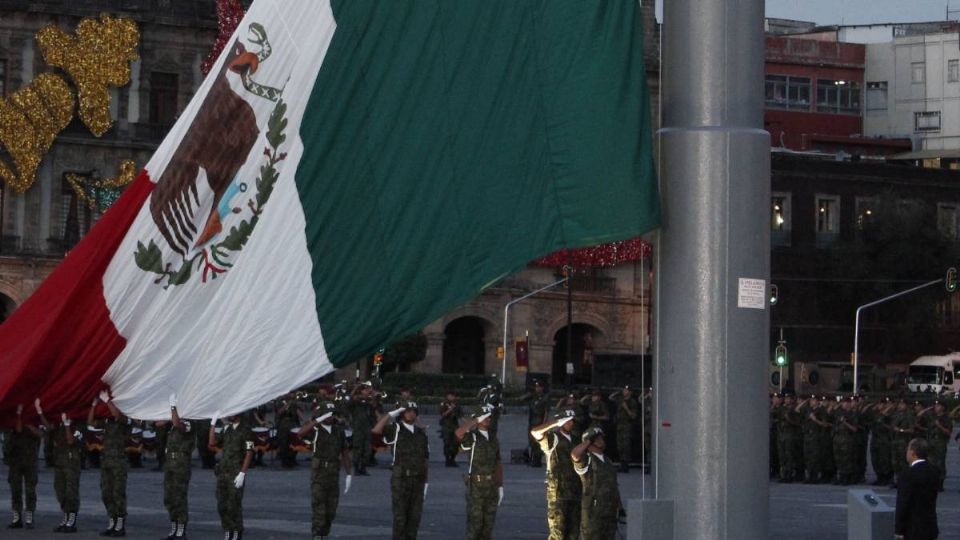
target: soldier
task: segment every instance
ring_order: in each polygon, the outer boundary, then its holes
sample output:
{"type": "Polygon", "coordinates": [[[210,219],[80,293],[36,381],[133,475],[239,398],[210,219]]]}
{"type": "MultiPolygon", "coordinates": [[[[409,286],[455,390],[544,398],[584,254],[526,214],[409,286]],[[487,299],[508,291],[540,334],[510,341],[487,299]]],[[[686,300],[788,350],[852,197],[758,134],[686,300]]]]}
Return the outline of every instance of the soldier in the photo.
{"type": "Polygon", "coordinates": [[[352,438],[352,457],[354,468],[354,474],[362,476],[369,475],[366,468],[372,456],[371,436],[372,418],[374,414],[373,395],[373,386],[370,381],[366,381],[354,387],[349,404],[350,424],[353,431],[352,438]]]}
{"type": "Polygon", "coordinates": [[[493,407],[489,405],[482,405],[474,411],[472,418],[459,427],[455,432],[462,451],[470,453],[469,466],[466,478],[467,525],[466,540],[488,540],[492,538],[497,508],[504,497],[503,474],[499,444],[495,434],[491,431],[493,407]]]}
{"type": "Polygon", "coordinates": [[[311,462],[311,486],[312,532],[314,540],[322,540],[330,534],[330,528],[335,517],[339,499],[339,470],[341,466],[346,474],[344,494],[348,492],[352,482],[350,452],[344,431],[337,423],[335,402],[321,402],[315,412],[316,416],[299,429],[299,433],[301,437],[311,441],[313,452],[311,462]]]}
{"type": "Polygon", "coordinates": [[[609,419],[609,411],[602,398],[601,392],[599,388],[594,388],[589,397],[585,396],[581,401],[587,410],[587,414],[589,418],[589,427],[596,427],[605,428],[605,424],[609,419]]]}
{"type": "Polygon", "coordinates": [[[7,449],[9,453],[4,453],[9,466],[8,473],[8,480],[10,487],[12,500],[13,520],[7,527],[13,529],[20,528],[32,529],[34,525],[33,519],[37,501],[36,489],[38,478],[38,457],[39,443],[43,433],[36,426],[24,423],[22,417],[23,405],[18,405],[16,409],[16,421],[13,431],[9,432],[7,449]]]}
{"type": "Polygon", "coordinates": [[[427,436],[425,430],[417,425],[418,407],[414,401],[408,401],[390,413],[382,416],[372,430],[373,435],[382,435],[385,443],[393,450],[391,487],[393,512],[393,539],[398,540],[416,540],[424,503],[428,488],[428,465],[429,453],[427,436]],[[386,425],[391,420],[397,422],[390,425],[386,425]]]}
{"type": "Polygon", "coordinates": [[[886,397],[882,403],[873,404],[871,417],[872,423],[870,446],[870,456],[876,478],[872,485],[886,485],[892,482],[893,470],[891,459],[892,430],[890,414],[893,405],[886,397]]]}
{"type": "Polygon", "coordinates": [[[869,410],[863,396],[859,394],[855,396],[855,406],[853,409],[854,418],[859,428],[855,435],[855,482],[861,484],[866,482],[867,453],[870,428],[872,424],[871,416],[869,410]]]}
{"type": "Polygon", "coordinates": [[[557,402],[556,409],[560,410],[564,409],[568,409],[574,412],[573,428],[572,435],[575,440],[579,440],[580,436],[585,428],[585,422],[586,415],[583,408],[574,392],[570,392],[557,402]]]}
{"type": "Polygon", "coordinates": [[[300,426],[300,412],[298,403],[293,395],[288,395],[278,401],[275,413],[275,418],[277,433],[277,455],[280,459],[282,468],[292,468],[296,466],[296,452],[290,448],[289,439],[291,430],[300,426]]]}
{"type": "Polygon", "coordinates": [[[184,539],[188,520],[188,491],[191,474],[191,457],[196,440],[193,430],[193,422],[181,419],[177,409],[177,396],[173,394],[169,398],[171,421],[165,452],[164,469],[164,505],[168,513],[171,524],[171,530],[166,540],[184,539]]]}
{"type": "Polygon", "coordinates": [[[840,411],[834,417],[834,434],[833,443],[834,459],[837,466],[838,478],[834,483],[841,485],[850,485],[855,483],[857,471],[855,441],[856,435],[860,428],[853,409],[855,404],[852,397],[843,401],[840,411]]]}
{"type": "Polygon", "coordinates": [[[548,525],[550,533],[549,540],[575,540],[579,539],[582,489],[571,458],[571,453],[575,445],[572,434],[575,415],[573,409],[564,409],[554,414],[554,421],[535,426],[530,431],[530,435],[537,441],[547,458],[546,483],[548,525]]]}
{"type": "Polygon", "coordinates": [[[915,431],[916,419],[914,413],[908,406],[905,400],[900,399],[895,412],[892,416],[893,438],[893,442],[891,446],[891,460],[893,465],[894,475],[894,481],[890,487],[895,488],[899,479],[900,474],[907,468],[907,464],[905,460],[906,450],[907,446],[915,431]]]}
{"type": "Polygon", "coordinates": [[[440,423],[444,449],[445,463],[445,467],[458,467],[455,459],[458,452],[458,443],[455,432],[459,426],[462,413],[461,407],[457,402],[457,398],[453,390],[447,390],[445,400],[441,405],[441,414],[440,423]]]}
{"type": "Polygon", "coordinates": [[[117,408],[106,391],[101,391],[98,398],[94,399],[88,415],[88,426],[95,422],[95,410],[98,402],[104,403],[111,414],[103,422],[104,439],[101,460],[101,494],[103,503],[108,515],[108,528],[100,533],[101,536],[116,537],[125,537],[125,521],[127,514],[127,499],[126,495],[128,468],[129,464],[125,454],[126,442],[131,428],[128,420],[117,408]]]}
{"type": "Polygon", "coordinates": [[[55,528],[54,532],[72,533],[77,531],[76,522],[79,505],[79,492],[81,461],[80,449],[82,433],[72,425],[72,421],[65,413],[61,413],[61,423],[55,427],[50,424],[43,414],[39,398],[34,404],[40,420],[48,431],[52,432],[52,439],[55,468],[54,486],[57,499],[63,513],[61,523],[55,528]]]}
{"type": "MultiPolygon", "coordinates": [[[[528,410],[528,430],[538,425],[543,424],[546,420],[549,409],[548,397],[544,393],[543,383],[538,380],[534,380],[533,387],[533,392],[527,393],[523,396],[521,400],[527,402],[528,410]]],[[[528,439],[529,466],[538,467],[542,466],[542,461],[543,455],[537,442],[531,435],[528,439]]]]}
{"type": "Polygon", "coordinates": [[[639,413],[639,405],[633,395],[632,390],[629,386],[625,386],[622,391],[612,393],[609,400],[617,402],[616,423],[616,435],[617,449],[620,465],[619,472],[628,473],[632,454],[632,447],[631,440],[634,423],[639,413]]]}
{"type": "MultiPolygon", "coordinates": [[[[225,419],[222,435],[222,458],[215,468],[217,478],[216,489],[217,504],[222,526],[225,532],[224,540],[241,540],[243,530],[242,501],[246,473],[252,460],[254,442],[249,428],[241,425],[239,415],[232,415],[225,419]]],[[[214,426],[219,415],[219,410],[211,420],[211,426],[208,433],[208,446],[214,449],[217,445],[217,437],[214,426]]]]}
{"type": "Polygon", "coordinates": [[[490,383],[479,391],[478,397],[481,404],[489,407],[491,412],[489,432],[495,436],[497,435],[499,419],[503,405],[502,402],[502,385],[498,379],[496,374],[492,374],[490,383]]]}
{"type": "Polygon", "coordinates": [[[580,476],[582,484],[581,517],[581,532],[583,540],[614,540],[617,530],[618,514],[622,508],[615,465],[604,455],[605,443],[602,428],[592,427],[582,434],[582,442],[571,451],[571,455],[575,472],[580,476]]]}
{"type": "Polygon", "coordinates": [[[779,451],[781,466],[780,482],[789,483],[802,478],[801,465],[802,442],[801,433],[802,419],[796,409],[797,402],[792,394],[787,394],[784,399],[784,405],[781,409],[781,415],[779,423],[779,451]]]}
{"type": "Polygon", "coordinates": [[[820,403],[817,396],[812,395],[797,406],[797,410],[802,416],[803,454],[807,476],[804,483],[813,484],[822,482],[824,474],[822,463],[822,458],[819,451],[819,437],[820,429],[828,424],[820,418],[820,403]]]}
{"type": "Polygon", "coordinates": [[[930,443],[929,461],[937,467],[940,473],[940,485],[939,490],[943,492],[943,485],[946,474],[946,455],[950,436],[953,430],[953,423],[950,415],[946,413],[943,405],[939,400],[934,403],[933,409],[928,428],[927,439],[930,443]]]}

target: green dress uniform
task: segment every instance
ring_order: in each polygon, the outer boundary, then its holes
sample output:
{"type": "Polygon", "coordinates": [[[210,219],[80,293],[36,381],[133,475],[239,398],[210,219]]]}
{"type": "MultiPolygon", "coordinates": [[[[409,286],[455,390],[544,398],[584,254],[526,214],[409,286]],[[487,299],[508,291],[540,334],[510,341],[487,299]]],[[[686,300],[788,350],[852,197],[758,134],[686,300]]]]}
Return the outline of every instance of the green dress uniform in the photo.
{"type": "Polygon", "coordinates": [[[616,438],[618,457],[621,467],[621,472],[627,472],[632,458],[632,433],[636,418],[639,412],[639,404],[633,396],[629,398],[623,398],[622,394],[618,400],[616,418],[616,438]]]}
{"type": "Polygon", "coordinates": [[[32,527],[33,521],[33,514],[36,510],[37,498],[36,488],[38,480],[38,455],[40,439],[32,430],[25,428],[20,431],[10,431],[7,435],[8,452],[6,456],[8,463],[8,480],[10,487],[13,512],[17,514],[12,526],[18,527],[17,522],[22,526],[32,527]]]}
{"type": "Polygon", "coordinates": [[[241,471],[245,457],[248,452],[252,454],[254,444],[253,435],[249,428],[238,422],[234,424],[227,423],[223,428],[222,437],[222,458],[215,468],[216,476],[216,492],[218,512],[220,516],[222,528],[228,532],[236,533],[236,537],[241,536],[243,529],[242,502],[244,488],[235,486],[235,478],[241,471]]]}
{"type": "Polygon", "coordinates": [[[586,452],[580,461],[573,461],[574,471],[580,476],[582,484],[581,517],[581,532],[583,540],[614,540],[617,530],[617,516],[620,505],[620,498],[617,479],[617,468],[609,458],[603,455],[586,452]]]}
{"type": "Polygon", "coordinates": [[[167,511],[171,525],[171,535],[167,538],[184,538],[189,515],[188,504],[188,489],[192,473],[191,468],[191,458],[196,441],[192,421],[181,420],[179,428],[171,426],[167,440],[164,467],[164,505],[167,511]]]}
{"type": "Polygon", "coordinates": [[[100,483],[102,500],[111,524],[110,530],[124,531],[124,523],[127,513],[127,480],[129,464],[126,454],[126,442],[132,428],[125,416],[118,419],[111,417],[105,418],[103,447],[101,455],[101,474],[100,483]]]}
{"type": "Polygon", "coordinates": [[[341,465],[341,457],[347,446],[347,440],[343,429],[337,425],[316,424],[312,440],[313,452],[311,462],[311,496],[312,518],[312,534],[316,537],[325,537],[329,535],[331,526],[336,514],[339,500],[339,472],[341,465]]]}
{"type": "Polygon", "coordinates": [[[58,532],[72,532],[76,530],[76,519],[80,504],[79,495],[79,489],[81,469],[81,458],[82,432],[74,426],[60,424],[53,428],[51,436],[55,468],[54,481],[54,487],[57,500],[64,515],[60,526],[54,530],[58,532]],[[67,430],[73,430],[73,444],[68,443],[67,436],[67,430]]]}
{"type": "Polygon", "coordinates": [[[580,530],[582,486],[573,464],[571,452],[575,445],[572,436],[558,429],[546,434],[538,443],[546,457],[547,466],[546,475],[547,516],[549,531],[549,540],[578,540],[580,530]]]}
{"type": "Polygon", "coordinates": [[[427,479],[427,462],[429,455],[427,435],[422,428],[401,422],[386,426],[383,432],[383,440],[393,451],[391,485],[393,513],[393,540],[416,540],[422,513],[424,498],[424,485],[427,479]]]}
{"type": "Polygon", "coordinates": [[[498,481],[495,474],[501,462],[499,442],[492,431],[485,432],[475,429],[467,433],[460,442],[461,450],[470,454],[468,472],[465,477],[467,512],[467,527],[466,536],[467,540],[488,540],[492,538],[498,502],[498,481]]]}
{"type": "Polygon", "coordinates": [[[440,422],[444,451],[447,466],[456,466],[455,458],[458,452],[458,442],[456,438],[455,432],[459,425],[462,414],[462,410],[460,405],[454,402],[445,401],[441,405],[441,414],[449,410],[452,411],[446,416],[441,416],[440,422]]]}

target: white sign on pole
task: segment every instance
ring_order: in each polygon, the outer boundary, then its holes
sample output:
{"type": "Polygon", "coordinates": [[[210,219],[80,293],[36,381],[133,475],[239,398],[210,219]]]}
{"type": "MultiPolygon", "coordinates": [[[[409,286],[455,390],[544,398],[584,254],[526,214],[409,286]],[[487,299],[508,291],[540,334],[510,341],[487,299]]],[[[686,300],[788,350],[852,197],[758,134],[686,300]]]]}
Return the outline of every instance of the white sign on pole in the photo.
{"type": "Polygon", "coordinates": [[[739,278],[738,293],[738,308],[759,309],[765,309],[767,302],[767,292],[765,280],[761,279],[739,278]]]}
{"type": "Polygon", "coordinates": [[[568,362],[567,364],[566,362],[566,374],[570,375],[574,374],[574,367],[573,363],[568,362]]]}

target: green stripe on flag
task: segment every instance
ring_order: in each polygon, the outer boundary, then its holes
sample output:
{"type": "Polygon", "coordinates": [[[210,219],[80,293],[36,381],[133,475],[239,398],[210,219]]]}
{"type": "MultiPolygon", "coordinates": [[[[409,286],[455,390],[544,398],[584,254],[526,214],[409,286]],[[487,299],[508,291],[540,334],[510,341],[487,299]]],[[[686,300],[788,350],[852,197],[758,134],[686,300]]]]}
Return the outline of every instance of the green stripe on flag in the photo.
{"type": "Polygon", "coordinates": [[[578,0],[462,0],[455,2],[412,0],[346,0],[332,4],[338,27],[314,87],[300,131],[306,151],[295,175],[306,218],[306,237],[312,260],[318,317],[330,359],[338,367],[430,322],[452,308],[471,299],[495,279],[522,268],[529,260],[563,247],[579,247],[636,236],[659,225],[659,205],[651,153],[651,133],[639,9],[636,1],[586,2],[578,0]]]}

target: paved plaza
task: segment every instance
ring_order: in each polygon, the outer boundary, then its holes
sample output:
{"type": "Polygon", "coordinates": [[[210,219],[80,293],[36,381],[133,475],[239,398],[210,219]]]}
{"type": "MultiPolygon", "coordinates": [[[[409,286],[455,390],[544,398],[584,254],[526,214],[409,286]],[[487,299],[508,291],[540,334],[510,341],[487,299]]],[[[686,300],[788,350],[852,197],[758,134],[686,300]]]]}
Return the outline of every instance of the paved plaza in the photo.
{"type": "MultiPolygon", "coordinates": [[[[307,456],[302,454],[298,469],[285,470],[267,457],[268,467],[250,470],[244,503],[245,539],[267,539],[310,538],[310,518],[307,456]]],[[[846,489],[835,486],[772,483],[770,487],[771,538],[787,540],[829,540],[846,538],[846,489]]],[[[341,497],[337,518],[332,531],[333,538],[384,539],[391,538],[390,473],[385,465],[370,469],[370,477],[355,477],[350,493],[341,497]]],[[[454,539],[464,537],[465,507],[462,474],[466,468],[444,468],[435,415],[422,416],[430,428],[432,450],[429,493],[425,506],[420,538],[431,539],[454,539]]],[[[505,497],[496,519],[496,539],[546,539],[543,469],[507,464],[505,468],[505,497]]],[[[61,519],[53,490],[53,470],[41,467],[36,530],[31,531],[0,529],[0,539],[94,539],[107,523],[99,496],[99,470],[84,470],[81,483],[80,533],[68,536],[51,532],[61,519]]],[[[131,469],[128,487],[129,509],[128,538],[164,539],[170,527],[162,503],[162,473],[152,470],[156,463],[152,459],[145,462],[145,469],[131,469]]],[[[196,458],[190,489],[190,511],[189,538],[202,539],[222,538],[214,495],[213,471],[201,469],[196,458]]],[[[960,458],[956,445],[950,447],[946,492],[940,496],[938,505],[942,539],[960,537],[960,458]]],[[[526,414],[510,414],[501,421],[501,441],[504,460],[509,461],[510,449],[523,447],[526,414]]],[[[641,497],[642,489],[652,490],[651,479],[635,469],[618,477],[623,498],[641,497]]],[[[9,487],[5,480],[0,483],[0,502],[8,509],[9,487]]],[[[895,491],[883,488],[876,493],[891,505],[895,504],[895,491]]],[[[389,464],[389,454],[379,454],[380,464],[389,464]]],[[[1,512],[4,526],[9,519],[9,512],[1,512]]]]}

